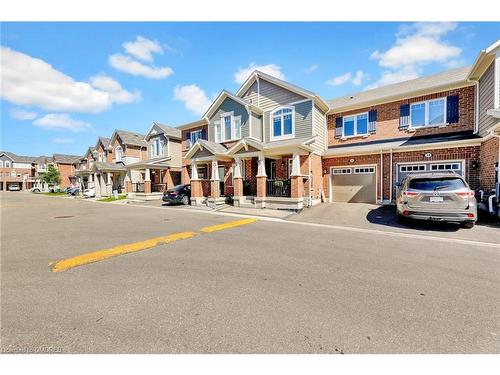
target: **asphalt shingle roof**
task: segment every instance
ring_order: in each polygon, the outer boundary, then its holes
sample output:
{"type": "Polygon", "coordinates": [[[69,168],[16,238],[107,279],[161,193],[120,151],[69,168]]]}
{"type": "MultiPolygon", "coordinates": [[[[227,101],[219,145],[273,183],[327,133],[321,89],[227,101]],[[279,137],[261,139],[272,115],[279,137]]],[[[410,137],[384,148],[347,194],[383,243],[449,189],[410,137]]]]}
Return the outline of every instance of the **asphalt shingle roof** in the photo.
{"type": "Polygon", "coordinates": [[[122,130],[116,130],[117,135],[118,135],[124,144],[128,145],[143,146],[147,146],[147,142],[144,140],[145,136],[145,135],[128,131],[122,130]]]}
{"type": "Polygon", "coordinates": [[[329,100],[327,102],[332,109],[361,105],[368,102],[376,101],[398,97],[402,98],[411,93],[443,86],[467,81],[467,76],[472,66],[468,66],[459,68],[424,77],[393,84],[357,93],[350,95],[329,100]]]}
{"type": "Polygon", "coordinates": [[[180,139],[181,139],[181,130],[179,129],[174,128],[170,126],[158,123],[155,123],[155,125],[162,129],[165,135],[169,137],[180,139]]]}
{"type": "Polygon", "coordinates": [[[56,154],[53,155],[53,159],[56,163],[67,164],[73,164],[77,162],[78,162],[81,157],[82,156],[76,155],[56,154]]]}

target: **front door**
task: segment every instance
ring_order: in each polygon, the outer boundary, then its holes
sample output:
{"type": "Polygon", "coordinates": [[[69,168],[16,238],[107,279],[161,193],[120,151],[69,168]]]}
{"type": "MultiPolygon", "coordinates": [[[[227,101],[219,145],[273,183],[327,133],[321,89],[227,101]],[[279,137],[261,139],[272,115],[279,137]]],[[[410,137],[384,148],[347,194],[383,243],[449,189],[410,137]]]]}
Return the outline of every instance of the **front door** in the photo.
{"type": "Polygon", "coordinates": [[[224,187],[225,171],[225,167],[223,166],[218,166],[219,177],[220,181],[220,194],[221,196],[224,195],[224,187]]]}

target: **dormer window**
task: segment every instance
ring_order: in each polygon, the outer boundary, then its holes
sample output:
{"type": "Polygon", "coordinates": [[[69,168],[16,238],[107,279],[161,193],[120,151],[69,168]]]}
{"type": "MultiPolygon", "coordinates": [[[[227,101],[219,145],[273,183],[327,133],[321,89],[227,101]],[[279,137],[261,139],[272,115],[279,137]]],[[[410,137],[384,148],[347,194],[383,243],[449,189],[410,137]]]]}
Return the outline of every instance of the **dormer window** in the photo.
{"type": "Polygon", "coordinates": [[[116,155],[115,158],[116,162],[121,162],[123,158],[123,150],[121,146],[117,146],[115,150],[116,155]]]}
{"type": "Polygon", "coordinates": [[[293,107],[281,107],[272,112],[271,119],[272,117],[272,127],[271,140],[275,140],[288,138],[292,138],[294,135],[295,126],[294,119],[295,115],[295,111],[293,107]]]}

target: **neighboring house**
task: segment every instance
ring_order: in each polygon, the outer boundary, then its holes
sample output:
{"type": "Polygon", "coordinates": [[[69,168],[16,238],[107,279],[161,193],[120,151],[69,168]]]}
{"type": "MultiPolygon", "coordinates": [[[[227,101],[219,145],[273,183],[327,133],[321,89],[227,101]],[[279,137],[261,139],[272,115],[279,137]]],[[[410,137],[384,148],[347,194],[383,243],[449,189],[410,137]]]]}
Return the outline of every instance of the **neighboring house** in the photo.
{"type": "Polygon", "coordinates": [[[37,174],[35,157],[27,156],[20,156],[10,152],[4,151],[0,151],[0,190],[8,190],[9,185],[16,185],[22,190],[29,189],[33,186],[37,174]]]}
{"type": "Polygon", "coordinates": [[[77,182],[75,173],[77,164],[81,158],[81,156],[76,155],[54,154],[51,161],[56,167],[59,170],[61,179],[60,187],[65,188],[77,182]]]}
{"type": "Polygon", "coordinates": [[[93,176],[92,169],[93,165],[97,158],[95,147],[89,146],[87,150],[86,154],[80,159],[76,165],[76,169],[75,174],[77,177],[77,181],[82,191],[88,188],[94,187],[93,179],[94,175],[93,176]]]}
{"type": "Polygon", "coordinates": [[[500,170],[499,166],[500,154],[500,41],[497,41],[485,50],[481,51],[472,68],[468,76],[469,80],[476,82],[478,86],[477,90],[476,105],[478,109],[476,112],[476,121],[478,125],[478,135],[482,137],[480,153],[480,189],[488,193],[495,189],[500,190],[498,184],[500,180],[500,170]]]}
{"type": "Polygon", "coordinates": [[[312,92],[257,71],[253,73],[235,94],[223,90],[199,121],[181,126],[184,162],[182,182],[192,184],[192,204],[206,204],[214,206],[225,201],[225,196],[233,196],[235,206],[278,207],[299,209],[322,201],[345,202],[388,203],[394,200],[398,183],[408,174],[432,171],[453,171],[462,175],[475,191],[493,188],[498,180],[498,154],[499,112],[498,108],[499,84],[499,41],[481,53],[475,65],[374,89],[327,101],[312,92]]]}
{"type": "Polygon", "coordinates": [[[141,153],[141,159],[137,161],[126,164],[127,174],[127,191],[132,196],[139,199],[159,199],[165,190],[181,183],[182,160],[181,145],[181,130],[169,126],[157,123],[153,123],[143,140],[147,146],[147,154],[141,153]]]}
{"type": "Polygon", "coordinates": [[[329,108],[327,103],[314,93],[256,70],[235,94],[222,90],[199,122],[182,126],[184,145],[192,145],[184,157],[191,162],[184,170],[183,181],[191,180],[192,204],[207,204],[211,206],[224,203],[226,196],[232,195],[236,206],[276,207],[300,209],[304,206],[320,202],[322,189],[321,156],[326,147],[326,113],[329,108]],[[196,137],[191,136],[196,131],[196,137]]]}

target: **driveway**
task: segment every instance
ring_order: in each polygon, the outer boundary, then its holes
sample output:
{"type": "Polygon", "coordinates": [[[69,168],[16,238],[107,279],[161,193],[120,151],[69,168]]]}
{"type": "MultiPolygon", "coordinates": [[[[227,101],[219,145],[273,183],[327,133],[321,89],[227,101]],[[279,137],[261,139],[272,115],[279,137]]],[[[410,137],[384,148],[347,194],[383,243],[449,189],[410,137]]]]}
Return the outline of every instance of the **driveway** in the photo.
{"type": "Polygon", "coordinates": [[[422,235],[496,243],[500,243],[500,226],[493,221],[489,221],[485,218],[480,221],[471,229],[463,228],[457,225],[453,224],[430,222],[412,222],[407,225],[399,224],[396,217],[394,206],[381,206],[372,204],[356,203],[323,203],[305,210],[299,214],[288,217],[287,220],[324,224],[357,228],[361,228],[402,233],[414,233],[422,235]]]}

